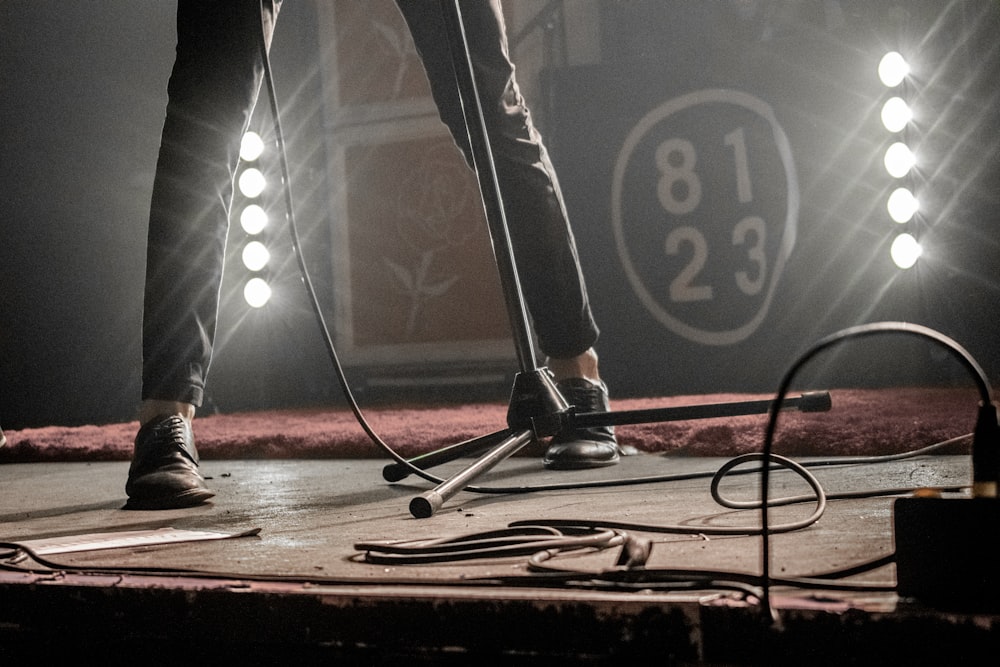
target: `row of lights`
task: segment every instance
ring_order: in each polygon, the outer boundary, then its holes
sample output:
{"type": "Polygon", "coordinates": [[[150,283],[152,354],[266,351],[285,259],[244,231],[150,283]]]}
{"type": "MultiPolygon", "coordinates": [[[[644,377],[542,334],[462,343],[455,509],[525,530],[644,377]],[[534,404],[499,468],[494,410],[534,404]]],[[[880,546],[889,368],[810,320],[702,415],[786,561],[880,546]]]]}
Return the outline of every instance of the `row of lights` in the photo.
{"type": "MultiPolygon", "coordinates": [[[[243,135],[240,156],[244,164],[237,181],[239,191],[245,199],[239,218],[242,228],[250,239],[243,247],[242,262],[253,275],[244,285],[244,298],[251,307],[262,308],[270,300],[271,290],[264,272],[270,260],[270,253],[266,245],[259,239],[268,223],[268,214],[261,204],[261,197],[267,185],[266,177],[258,164],[266,146],[259,134],[249,131],[243,135]]],[[[896,223],[905,224],[911,221],[919,210],[919,203],[909,184],[909,177],[916,162],[914,153],[904,140],[896,140],[888,147],[884,156],[884,166],[889,175],[902,183],[889,194],[886,210],[896,223]]],[[[893,95],[882,105],[881,120],[886,130],[897,136],[905,133],[913,117],[911,107],[901,95],[893,95]]],[[[902,55],[894,51],[884,55],[877,68],[880,80],[888,89],[896,89],[904,84],[910,71],[908,64],[902,55]]],[[[911,268],[923,251],[913,234],[902,232],[895,237],[890,250],[893,261],[901,268],[911,268]]]]}
{"type": "Polygon", "coordinates": [[[244,266],[252,275],[244,285],[243,295],[247,303],[254,308],[262,308],[271,297],[271,289],[267,280],[266,269],[270,260],[270,252],[261,237],[268,224],[268,215],[261,198],[267,186],[267,180],[259,165],[259,161],[264,152],[265,145],[262,139],[257,133],[250,131],[243,135],[240,154],[243,164],[237,180],[238,189],[243,198],[239,217],[240,225],[249,240],[244,245],[241,255],[244,266]]]}
{"type": "MultiPolygon", "coordinates": [[[[893,95],[882,105],[881,118],[884,128],[898,138],[887,149],[884,156],[884,166],[889,175],[898,181],[898,186],[892,190],[887,201],[887,210],[892,220],[899,224],[909,223],[916,215],[919,209],[919,202],[913,191],[911,174],[916,162],[915,154],[905,140],[905,134],[913,118],[913,113],[907,101],[900,95],[893,95]]],[[[909,65],[900,53],[893,51],[884,55],[878,66],[878,74],[881,82],[890,90],[900,88],[906,81],[910,71],[909,65]]],[[[892,259],[898,267],[905,269],[912,267],[920,257],[922,249],[914,234],[903,232],[897,235],[892,244],[890,251],[892,259]]]]}

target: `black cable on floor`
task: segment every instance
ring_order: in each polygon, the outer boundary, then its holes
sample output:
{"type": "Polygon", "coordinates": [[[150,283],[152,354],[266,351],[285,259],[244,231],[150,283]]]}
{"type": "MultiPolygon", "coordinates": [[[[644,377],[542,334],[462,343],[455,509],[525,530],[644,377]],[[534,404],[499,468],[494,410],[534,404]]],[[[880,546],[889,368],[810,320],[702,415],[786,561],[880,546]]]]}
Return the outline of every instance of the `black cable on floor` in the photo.
{"type": "Polygon", "coordinates": [[[878,322],[843,329],[816,342],[791,365],[781,380],[774,402],[775,407],[770,412],[763,445],[760,488],[761,540],[762,580],[763,590],[762,608],[771,615],[769,592],[772,585],[770,550],[769,490],[773,444],[781,405],[794,379],[803,366],[822,352],[845,341],[885,334],[901,334],[927,339],[941,347],[955,357],[971,377],[977,388],[980,398],[980,409],[973,439],[973,481],[991,478],[996,489],[999,455],[997,451],[998,437],[997,416],[990,385],[985,373],[970,353],[955,340],[931,328],[904,322],[878,322]]]}

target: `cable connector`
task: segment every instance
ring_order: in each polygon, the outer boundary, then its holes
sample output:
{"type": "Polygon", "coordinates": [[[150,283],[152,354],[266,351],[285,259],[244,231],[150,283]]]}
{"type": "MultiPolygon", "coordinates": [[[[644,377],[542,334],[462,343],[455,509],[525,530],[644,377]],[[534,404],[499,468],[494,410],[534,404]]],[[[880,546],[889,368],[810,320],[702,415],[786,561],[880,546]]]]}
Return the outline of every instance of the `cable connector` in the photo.
{"type": "Polygon", "coordinates": [[[631,570],[644,568],[651,554],[652,548],[652,542],[649,538],[639,537],[627,533],[616,563],[616,566],[631,570]]]}

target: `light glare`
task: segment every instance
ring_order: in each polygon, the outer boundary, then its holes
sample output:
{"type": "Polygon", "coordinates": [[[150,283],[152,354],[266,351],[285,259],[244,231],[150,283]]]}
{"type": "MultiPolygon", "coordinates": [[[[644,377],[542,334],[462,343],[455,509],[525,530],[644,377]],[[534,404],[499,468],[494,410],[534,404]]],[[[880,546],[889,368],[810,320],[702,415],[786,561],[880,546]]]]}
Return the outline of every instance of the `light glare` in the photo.
{"type": "Polygon", "coordinates": [[[239,188],[241,193],[246,197],[252,199],[258,197],[262,193],[266,186],[266,180],[262,172],[258,169],[252,167],[246,169],[240,174],[239,181],[239,188]]]}
{"type": "Polygon", "coordinates": [[[885,153],[884,162],[885,167],[888,173],[895,178],[901,178],[908,174],[910,170],[915,164],[915,156],[906,144],[900,142],[896,142],[889,147],[885,153]]]}
{"type": "Polygon", "coordinates": [[[264,143],[261,137],[256,132],[250,131],[244,134],[241,142],[240,157],[246,161],[255,161],[261,156],[264,150],[264,143]]]}
{"type": "Polygon", "coordinates": [[[883,84],[890,88],[898,86],[906,77],[909,73],[910,69],[908,64],[901,54],[894,51],[885,54],[878,65],[878,75],[883,84]]]}
{"type": "Polygon", "coordinates": [[[912,119],[912,111],[905,101],[899,97],[892,97],[883,105],[881,116],[883,124],[887,130],[894,133],[902,131],[912,119]]]}
{"type": "Polygon", "coordinates": [[[919,202],[910,190],[906,188],[899,188],[891,193],[887,201],[887,208],[890,215],[893,220],[898,223],[905,223],[912,219],[919,209],[919,202]]]}
{"type": "Polygon", "coordinates": [[[250,204],[243,209],[240,216],[240,222],[243,229],[248,235],[255,235],[260,233],[264,229],[268,222],[268,214],[262,207],[256,204],[250,204]]]}
{"type": "Polygon", "coordinates": [[[911,235],[906,232],[897,236],[892,243],[890,251],[891,256],[895,264],[902,269],[909,269],[914,265],[922,253],[922,248],[916,239],[911,235]]]}
{"type": "Polygon", "coordinates": [[[242,254],[242,259],[245,266],[252,271],[259,271],[266,266],[270,258],[270,254],[266,247],[260,241],[250,241],[244,248],[242,254]]]}
{"type": "Polygon", "coordinates": [[[244,298],[249,305],[255,308],[261,308],[268,302],[271,296],[271,289],[267,282],[260,278],[253,278],[247,282],[244,288],[244,298]]]}

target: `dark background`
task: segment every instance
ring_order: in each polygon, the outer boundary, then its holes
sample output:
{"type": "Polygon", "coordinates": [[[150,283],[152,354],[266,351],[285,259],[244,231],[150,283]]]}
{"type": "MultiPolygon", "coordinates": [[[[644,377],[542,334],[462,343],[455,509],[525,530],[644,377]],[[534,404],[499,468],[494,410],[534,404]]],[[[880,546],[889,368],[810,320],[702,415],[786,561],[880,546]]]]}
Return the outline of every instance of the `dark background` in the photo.
{"type": "MultiPolygon", "coordinates": [[[[1000,357],[996,339],[1000,253],[997,234],[998,182],[998,4],[978,2],[801,2],[693,3],[652,1],[602,4],[605,41],[601,64],[552,71],[548,81],[553,110],[548,134],[580,243],[594,305],[603,330],[602,371],[617,392],[772,391],[792,361],[820,338],[856,324],[884,320],[916,322],[937,329],[965,346],[994,379],[1000,376],[1000,357]],[[797,238],[764,322],[749,337],[730,345],[706,345],[688,340],[661,326],[635,296],[623,275],[610,228],[612,170],[627,133],[645,114],[667,100],[701,89],[741,90],[770,104],[792,147],[800,192],[797,238]],[[914,108],[915,122],[903,137],[918,153],[918,164],[909,183],[900,183],[886,174],[881,157],[893,138],[880,123],[881,105],[892,94],[903,94],[914,108]],[[921,214],[907,226],[924,244],[924,257],[910,270],[899,270],[890,259],[889,244],[902,227],[889,218],[884,205],[889,192],[900,184],[910,185],[921,199],[921,214]],[[877,63],[889,49],[905,53],[913,70],[906,87],[889,92],[876,78],[877,63]]],[[[940,358],[940,347],[906,337],[887,335],[837,349],[827,364],[841,368],[836,381],[853,384],[968,381],[958,367],[940,358]]],[[[709,260],[729,243],[725,227],[711,237],[715,216],[705,204],[684,219],[667,219],[655,201],[639,202],[643,189],[634,187],[627,201],[648,250],[631,249],[661,263],[666,277],[677,275],[662,249],[668,223],[683,223],[709,230],[709,260]]],[[[713,106],[700,118],[695,111],[670,129],[706,148],[698,133],[721,127],[717,135],[739,124],[713,106]]],[[[717,329],[726,330],[725,317],[742,324],[746,299],[723,293],[707,265],[697,282],[715,282],[718,296],[708,304],[717,329]]],[[[784,201],[784,176],[774,164],[750,164],[756,190],[767,184],[775,202],[784,201]]],[[[772,238],[777,236],[782,208],[761,211],[772,238]]],[[[704,201],[723,196],[707,192],[728,186],[721,178],[706,186],[704,201]]],[[[706,173],[713,166],[707,153],[695,168],[706,173]]],[[[751,158],[764,152],[759,144],[750,144],[751,158]]],[[[655,191],[655,172],[644,190],[655,191]]]]}
{"type": "MultiPolygon", "coordinates": [[[[997,39],[1000,12],[995,2],[680,2],[639,0],[601,3],[602,63],[545,70],[545,96],[537,104],[570,207],[603,336],[601,350],[604,372],[617,395],[743,390],[770,391],[787,364],[815,339],[845,326],[883,319],[914,321],[937,328],[965,345],[995,381],[1000,375],[1000,355],[995,340],[1000,252],[997,236],[997,39]],[[681,93],[711,86],[742,89],[768,101],[793,145],[801,197],[796,242],[764,325],[739,345],[706,347],[686,341],[657,324],[633,297],[610,248],[608,186],[615,155],[625,133],[650,108],[681,93]],[[876,116],[884,93],[873,74],[880,54],[891,48],[913,54],[916,133],[922,157],[917,180],[925,212],[918,222],[927,255],[910,271],[899,271],[887,258],[895,228],[884,213],[883,200],[892,187],[879,162],[887,137],[876,116]]],[[[139,394],[139,346],[146,217],[173,50],[174,2],[7,0],[0,7],[4,36],[0,91],[2,201],[0,249],[0,424],[3,428],[132,420],[139,394]]],[[[283,231],[273,239],[280,249],[272,276],[284,298],[259,312],[243,308],[233,272],[227,273],[218,353],[212,370],[206,410],[234,410],[338,402],[338,389],[283,231]]],[[[322,36],[316,34],[312,3],[286,2],[272,54],[307,261],[323,296],[330,298],[330,249],[319,61],[322,36]]],[[[872,344],[855,372],[859,382],[884,377],[951,380],[931,352],[872,344]]]]}
{"type": "MultiPolygon", "coordinates": [[[[141,312],[148,208],[175,40],[175,2],[13,0],[0,6],[4,35],[0,105],[4,149],[0,164],[4,192],[0,246],[0,425],[6,428],[52,424],[107,423],[135,418],[139,395],[141,312]]],[[[203,413],[269,406],[312,404],[328,401],[337,389],[284,226],[272,223],[272,283],[281,297],[259,311],[244,305],[237,244],[231,244],[211,385],[203,413]]],[[[324,204],[326,178],[316,22],[312,3],[287,2],[280,15],[272,59],[292,175],[296,213],[317,290],[327,295],[330,281],[329,217],[324,204]]],[[[270,128],[269,104],[262,90],[254,125],[270,128]]]]}

